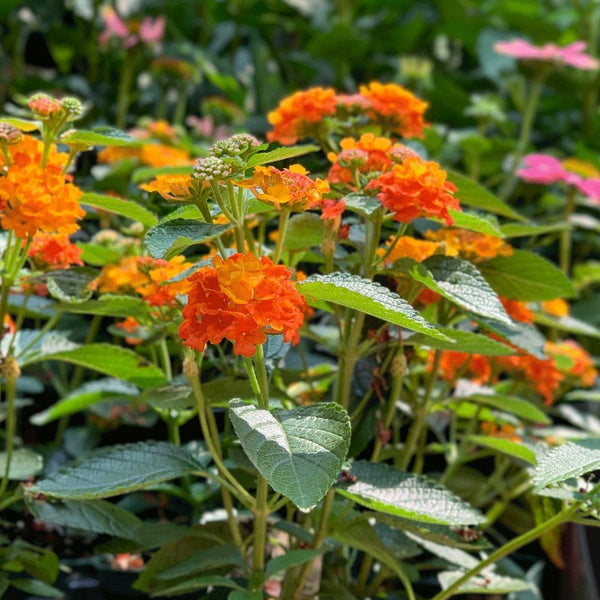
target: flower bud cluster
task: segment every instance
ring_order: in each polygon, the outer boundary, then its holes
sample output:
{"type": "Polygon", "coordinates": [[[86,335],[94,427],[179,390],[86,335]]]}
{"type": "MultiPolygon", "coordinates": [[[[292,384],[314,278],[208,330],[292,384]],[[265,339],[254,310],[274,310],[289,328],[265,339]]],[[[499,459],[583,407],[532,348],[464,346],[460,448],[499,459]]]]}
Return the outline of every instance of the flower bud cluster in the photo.
{"type": "Polygon", "coordinates": [[[217,181],[222,180],[232,175],[232,167],[222,159],[214,156],[209,156],[198,160],[195,165],[193,174],[194,178],[203,181],[217,181]]]}

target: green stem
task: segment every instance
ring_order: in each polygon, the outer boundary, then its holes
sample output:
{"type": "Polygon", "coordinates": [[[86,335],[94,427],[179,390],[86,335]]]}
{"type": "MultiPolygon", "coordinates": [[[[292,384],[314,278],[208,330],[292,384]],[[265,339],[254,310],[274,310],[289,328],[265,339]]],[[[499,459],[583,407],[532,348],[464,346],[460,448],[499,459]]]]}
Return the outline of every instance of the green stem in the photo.
{"type": "Polygon", "coordinates": [[[268,501],[268,484],[264,478],[259,473],[257,476],[256,503],[253,510],[255,517],[253,529],[253,566],[255,583],[253,587],[254,592],[262,589],[263,585],[267,534],[267,528],[269,512],[268,501]]]}
{"type": "Polygon", "coordinates": [[[552,529],[570,520],[579,507],[579,503],[575,503],[569,508],[562,511],[547,521],[539,525],[533,529],[512,540],[492,553],[487,558],[471,569],[444,590],[435,595],[431,600],[446,600],[459,592],[460,587],[488,566],[493,564],[522,547],[534,541],[552,529]]]}
{"type": "Polygon", "coordinates": [[[171,358],[168,349],[166,338],[163,337],[160,341],[159,345],[160,349],[162,365],[168,380],[171,381],[172,377],[171,358]]]}
{"type": "Polygon", "coordinates": [[[129,108],[131,99],[130,95],[134,74],[134,64],[135,62],[130,53],[126,53],[121,74],[118,91],[117,104],[117,110],[116,125],[119,129],[123,129],[127,123],[127,115],[129,108]]]}
{"type": "Polygon", "coordinates": [[[285,238],[290,215],[290,211],[284,208],[280,211],[279,224],[278,236],[275,249],[273,256],[273,261],[275,264],[279,263],[282,251],[284,247],[285,238]]]}
{"type": "Polygon", "coordinates": [[[541,69],[532,80],[527,101],[523,112],[520,133],[517,145],[511,161],[508,177],[503,185],[499,190],[498,195],[501,199],[506,200],[514,190],[516,179],[515,172],[520,162],[529,143],[543,85],[549,73],[547,69],[541,69]]]}
{"type": "Polygon", "coordinates": [[[16,360],[10,356],[5,359],[4,368],[5,390],[7,405],[7,411],[5,435],[5,443],[6,465],[0,485],[0,499],[2,499],[7,490],[9,479],[10,468],[13,452],[14,444],[14,440],[16,433],[16,406],[15,402],[16,396],[16,382],[19,375],[19,371],[16,360]]]}
{"type": "Polygon", "coordinates": [[[575,209],[575,204],[576,190],[575,186],[570,186],[567,195],[567,201],[563,217],[565,227],[561,230],[559,240],[559,265],[561,269],[568,277],[571,265],[571,233],[570,218],[575,209]]]}

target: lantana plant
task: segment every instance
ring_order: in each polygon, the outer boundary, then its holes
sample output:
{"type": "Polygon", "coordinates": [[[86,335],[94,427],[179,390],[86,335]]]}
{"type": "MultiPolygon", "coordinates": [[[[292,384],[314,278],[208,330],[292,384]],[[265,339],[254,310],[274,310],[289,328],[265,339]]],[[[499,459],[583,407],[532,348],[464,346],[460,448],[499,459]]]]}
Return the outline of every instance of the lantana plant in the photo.
{"type": "MultiPolygon", "coordinates": [[[[97,550],[118,556],[131,552],[147,561],[133,587],[157,597],[225,590],[231,600],[384,597],[446,599],[462,593],[541,593],[520,562],[507,557],[537,539],[553,562],[561,563],[558,527],[569,521],[597,526],[600,485],[583,477],[600,465],[600,444],[582,428],[575,434],[553,424],[559,417],[581,426],[567,404],[597,385],[597,372],[584,340],[600,331],[568,314],[575,292],[567,271],[521,240],[534,239],[540,228],[485,188],[429,158],[413,139],[424,136],[426,103],[399,85],[371,82],[353,96],[318,87],[294,93],[269,114],[271,146],[243,132],[213,144],[206,155],[193,159],[194,144],[185,145],[168,123],[151,123],[131,134],[114,130],[63,131],[72,117],[73,99],[32,98],[33,121],[4,120],[0,127],[5,172],[0,178],[0,213],[5,242],[1,312],[5,325],[1,348],[6,436],[0,506],[24,504],[41,521],[113,536],[97,550]],[[59,399],[30,418],[39,427],[57,421],[56,445],[66,445],[76,419],[98,429],[120,425],[126,418],[145,426],[149,414],[165,423],[165,439],[101,445],[86,438],[85,455],[55,471],[48,463],[33,483],[13,484],[39,472],[42,458],[18,443],[16,424],[20,372],[41,364],[51,365],[49,379],[59,399]],[[94,192],[77,188],[68,168],[77,152],[100,145],[94,192]],[[135,509],[138,490],[162,498],[161,510],[135,509]],[[69,238],[83,221],[86,233],[75,246],[69,238]],[[40,131],[41,139],[21,134],[19,127],[40,131]],[[68,145],[70,153],[57,152],[57,142],[68,145]]],[[[47,586],[55,579],[58,560],[44,576],[47,586]]]]}

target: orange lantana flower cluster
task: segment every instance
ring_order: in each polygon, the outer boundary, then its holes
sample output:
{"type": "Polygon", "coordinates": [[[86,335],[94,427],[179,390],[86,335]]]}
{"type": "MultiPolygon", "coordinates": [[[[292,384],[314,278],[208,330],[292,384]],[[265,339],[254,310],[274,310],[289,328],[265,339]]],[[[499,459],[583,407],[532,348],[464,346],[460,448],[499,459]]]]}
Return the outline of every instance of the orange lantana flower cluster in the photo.
{"type": "Polygon", "coordinates": [[[326,181],[319,179],[314,181],[308,177],[308,171],[299,164],[294,164],[288,169],[281,170],[271,166],[267,167],[259,166],[255,167],[253,177],[236,183],[241,187],[249,188],[259,200],[273,205],[278,209],[283,206],[292,210],[303,210],[317,205],[321,200],[323,195],[329,191],[329,185],[326,181]]]}
{"type": "Polygon", "coordinates": [[[369,183],[365,189],[376,189],[378,199],[392,214],[393,219],[400,222],[407,223],[419,217],[437,217],[443,219],[448,225],[452,225],[454,221],[447,210],[460,210],[459,202],[453,195],[457,188],[450,182],[446,180],[447,175],[435,161],[425,161],[415,155],[407,155],[401,164],[394,164],[391,170],[384,173],[369,183]]]}
{"type": "Polygon", "coordinates": [[[139,185],[141,189],[148,192],[157,192],[165,199],[171,201],[183,201],[189,198],[192,192],[192,185],[193,183],[191,175],[158,175],[154,180],[146,184],[139,185]]]}
{"type": "Polygon", "coordinates": [[[266,256],[259,258],[251,254],[236,253],[224,261],[217,255],[213,261],[214,267],[203,267],[189,278],[192,287],[188,295],[188,304],[183,310],[184,321],[178,332],[187,346],[202,351],[208,342],[216,345],[226,338],[234,343],[234,354],[252,357],[257,346],[265,342],[267,334],[282,334],[286,342],[298,343],[299,339],[299,329],[303,322],[306,303],[303,296],[297,291],[291,278],[292,274],[285,266],[275,264],[266,256]]]}
{"type": "Polygon", "coordinates": [[[446,248],[445,254],[449,256],[457,256],[473,262],[478,262],[482,260],[492,259],[497,256],[510,256],[513,252],[513,248],[501,238],[494,236],[462,229],[454,228],[442,228],[436,231],[429,231],[425,233],[425,237],[432,242],[444,242],[446,248]]]}
{"type": "Polygon", "coordinates": [[[316,138],[326,118],[338,117],[342,123],[349,113],[372,122],[391,133],[405,137],[422,137],[423,130],[426,125],[423,116],[428,104],[419,99],[406,89],[396,84],[384,84],[373,82],[368,85],[360,87],[359,93],[349,96],[345,94],[337,94],[333,88],[316,87],[295,93],[283,99],[275,110],[268,114],[268,119],[274,129],[266,134],[268,141],[277,141],[285,145],[294,144],[300,139],[312,136],[316,138]]]}
{"type": "MultiPolygon", "coordinates": [[[[441,355],[439,370],[440,377],[448,381],[454,381],[459,377],[466,378],[481,384],[489,382],[492,375],[492,367],[487,357],[479,354],[472,354],[456,351],[444,351],[441,355]]],[[[429,356],[430,366],[433,361],[433,352],[429,356]]]]}
{"type": "Polygon", "coordinates": [[[595,369],[593,360],[587,352],[576,342],[572,340],[565,340],[557,343],[547,342],[545,349],[547,354],[554,358],[560,371],[567,377],[574,378],[579,381],[582,386],[587,387],[593,386],[598,376],[598,371],[595,369]],[[566,365],[563,366],[561,358],[566,359],[566,365]]]}
{"type": "Polygon", "coordinates": [[[165,283],[191,266],[182,255],[168,260],[149,257],[126,256],[117,264],[103,267],[101,274],[95,281],[94,286],[100,293],[138,293],[150,306],[161,306],[172,307],[177,305],[177,295],[186,295],[192,285],[186,280],[169,283],[165,283]]]}
{"type": "MultiPolygon", "coordinates": [[[[404,258],[410,258],[420,263],[435,254],[438,249],[438,244],[434,242],[416,239],[410,236],[401,236],[397,241],[392,249],[387,255],[384,262],[390,264],[404,258]]],[[[378,251],[378,255],[385,255],[386,249],[381,247],[378,251]]],[[[392,237],[385,242],[388,247],[393,243],[394,238],[392,237]]]]}
{"type": "Polygon", "coordinates": [[[70,241],[68,235],[64,234],[56,234],[38,233],[34,236],[28,251],[28,256],[33,263],[41,268],[66,269],[74,264],[80,266],[84,263],[81,258],[82,250],[70,241]]]}
{"type": "Polygon", "coordinates": [[[522,301],[500,297],[500,300],[507,314],[515,321],[525,323],[533,323],[534,319],[534,315],[527,305],[527,303],[522,301]]]}
{"type": "Polygon", "coordinates": [[[30,136],[23,136],[22,141],[9,147],[11,162],[7,171],[0,179],[0,212],[2,228],[14,231],[15,235],[21,238],[26,238],[40,232],[49,233],[71,234],[78,229],[77,220],[83,217],[85,213],[78,201],[82,194],[81,190],[67,181],[63,171],[66,158],[59,155],[53,147],[49,154],[45,168],[40,166],[43,149],[43,143],[30,136]]]}

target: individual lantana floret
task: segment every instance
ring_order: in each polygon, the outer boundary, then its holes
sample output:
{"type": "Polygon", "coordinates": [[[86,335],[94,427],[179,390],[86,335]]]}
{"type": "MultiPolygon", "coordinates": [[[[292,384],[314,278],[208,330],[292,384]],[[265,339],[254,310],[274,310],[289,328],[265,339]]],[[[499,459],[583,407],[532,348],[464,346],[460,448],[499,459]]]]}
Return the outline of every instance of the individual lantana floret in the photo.
{"type": "Polygon", "coordinates": [[[446,247],[445,253],[449,256],[459,256],[473,262],[490,259],[500,256],[510,256],[513,252],[513,248],[501,238],[494,236],[457,228],[441,228],[436,231],[426,231],[425,236],[428,240],[436,242],[444,242],[446,247]]]}
{"type": "Polygon", "coordinates": [[[256,166],[252,177],[237,183],[240,187],[248,187],[259,200],[273,205],[277,208],[283,207],[292,210],[300,211],[317,205],[321,200],[323,195],[329,192],[329,184],[322,179],[313,180],[307,175],[308,171],[299,164],[295,164],[286,169],[280,170],[272,166],[266,167],[256,166]]]}
{"type": "Polygon", "coordinates": [[[83,251],[69,240],[68,234],[55,234],[39,233],[34,236],[28,251],[28,256],[30,260],[36,267],[44,270],[49,269],[66,269],[73,265],[82,266],[83,264],[81,257],[83,251]]]}
{"type": "Polygon", "coordinates": [[[394,84],[382,84],[378,82],[372,82],[368,85],[360,86],[360,94],[369,101],[370,108],[368,112],[372,119],[379,123],[389,131],[407,137],[423,137],[423,130],[426,125],[423,116],[429,104],[421,100],[401,86],[394,84]]]}
{"type": "Polygon", "coordinates": [[[303,323],[306,304],[304,297],[297,291],[292,280],[292,272],[282,265],[276,265],[266,256],[259,258],[251,254],[237,253],[223,261],[219,256],[215,256],[212,267],[204,267],[188,278],[193,287],[188,294],[188,302],[183,311],[184,321],[179,330],[180,336],[188,347],[202,351],[208,342],[218,345],[224,338],[233,341],[235,355],[253,356],[257,346],[265,342],[268,334],[282,334],[286,342],[298,343],[299,339],[299,329],[303,323]]]}
{"type": "Polygon", "coordinates": [[[316,87],[297,92],[283,99],[275,110],[268,114],[268,121],[273,126],[273,130],[267,133],[267,140],[271,142],[276,141],[284,145],[293,145],[300,139],[313,136],[319,130],[319,125],[325,117],[335,115],[337,102],[335,90],[331,88],[316,87]]]}
{"type": "Polygon", "coordinates": [[[372,181],[366,186],[366,190],[373,189],[377,191],[377,196],[383,206],[391,212],[394,220],[404,223],[408,223],[419,217],[437,217],[442,219],[449,225],[453,225],[454,221],[449,213],[449,209],[460,210],[458,199],[453,196],[457,188],[450,182],[446,180],[447,175],[436,162],[423,160],[416,155],[410,155],[405,158],[401,164],[394,164],[391,170],[384,173],[372,181]]]}

